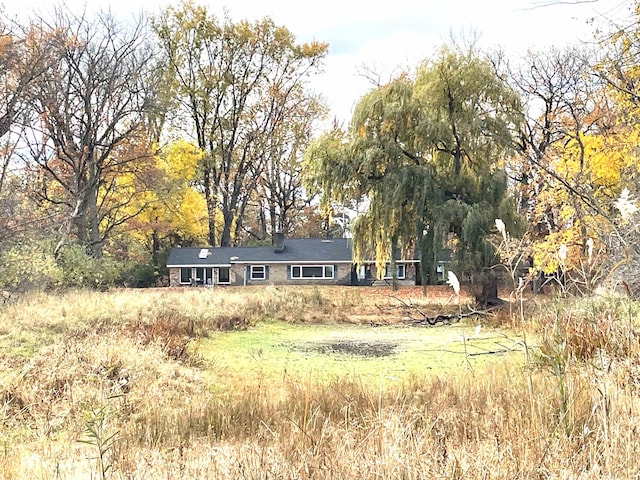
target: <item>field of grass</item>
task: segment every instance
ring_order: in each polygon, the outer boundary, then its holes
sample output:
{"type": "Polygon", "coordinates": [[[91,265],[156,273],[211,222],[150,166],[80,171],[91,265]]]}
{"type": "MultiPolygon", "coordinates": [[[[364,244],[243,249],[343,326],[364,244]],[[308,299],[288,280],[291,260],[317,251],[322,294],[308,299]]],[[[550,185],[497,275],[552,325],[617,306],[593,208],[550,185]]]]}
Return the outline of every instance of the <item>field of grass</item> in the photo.
{"type": "Polygon", "coordinates": [[[343,379],[354,380],[372,386],[397,383],[414,377],[443,375],[451,371],[483,369],[487,364],[506,362],[505,357],[520,364],[523,358],[518,338],[510,337],[508,332],[492,328],[481,328],[476,333],[476,327],[465,322],[444,326],[427,328],[420,326],[392,325],[380,326],[334,323],[314,325],[289,323],[277,320],[261,322],[241,332],[217,332],[200,341],[198,351],[212,375],[215,383],[229,386],[241,381],[264,382],[274,386],[280,382],[306,382],[309,378],[319,383],[343,379]]]}
{"type": "Polygon", "coordinates": [[[168,289],[98,292],[32,293],[0,306],[0,479],[105,479],[198,478],[266,479],[583,478],[639,478],[640,453],[636,437],[640,406],[640,354],[639,305],[624,298],[605,294],[587,299],[528,299],[522,312],[516,307],[495,314],[432,327],[414,322],[419,313],[455,313],[459,308],[445,291],[432,291],[424,298],[413,288],[394,293],[385,289],[323,288],[208,289],[168,289]]]}

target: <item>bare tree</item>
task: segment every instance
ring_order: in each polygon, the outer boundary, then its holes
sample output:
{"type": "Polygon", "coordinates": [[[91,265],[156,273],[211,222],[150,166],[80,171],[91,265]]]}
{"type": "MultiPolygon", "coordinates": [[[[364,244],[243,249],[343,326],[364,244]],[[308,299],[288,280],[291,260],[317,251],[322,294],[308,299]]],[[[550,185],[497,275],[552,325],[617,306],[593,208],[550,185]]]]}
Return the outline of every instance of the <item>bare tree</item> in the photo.
{"type": "Polygon", "coordinates": [[[71,235],[75,235],[93,257],[101,256],[104,242],[114,229],[139,212],[126,209],[137,190],[133,184],[143,170],[148,153],[145,127],[145,114],[153,104],[155,92],[152,73],[154,65],[153,50],[147,40],[147,22],[142,16],[132,24],[119,22],[109,14],[99,14],[93,21],[58,8],[51,24],[40,18],[42,29],[56,33],[59,60],[40,76],[31,106],[34,115],[31,120],[32,133],[30,154],[41,172],[39,193],[44,201],[59,209],[63,217],[61,237],[56,249],[56,255],[71,235]]]}
{"type": "Polygon", "coordinates": [[[302,165],[303,155],[312,137],[316,120],[323,117],[325,110],[321,103],[315,98],[301,92],[293,96],[286,114],[288,121],[282,124],[270,135],[265,151],[267,153],[260,177],[257,194],[262,201],[262,208],[266,211],[264,217],[268,220],[270,232],[281,231],[287,234],[292,233],[291,225],[296,223],[295,216],[302,211],[308,202],[308,196],[302,184],[302,165]]]}
{"type": "Polygon", "coordinates": [[[44,31],[36,25],[23,26],[6,19],[0,19],[0,192],[2,192],[12,159],[15,160],[15,149],[22,135],[24,126],[19,120],[24,113],[29,102],[34,96],[34,88],[36,81],[58,60],[57,51],[53,46],[56,42],[56,32],[44,31]]]}
{"type": "Polygon", "coordinates": [[[26,123],[23,121],[30,103],[34,98],[38,80],[58,59],[57,49],[53,48],[57,41],[57,32],[45,30],[34,24],[22,25],[7,18],[0,18],[0,245],[6,246],[7,242],[18,242],[27,232],[42,231],[47,228],[48,215],[34,208],[26,194],[27,180],[24,169],[25,165],[20,159],[19,148],[25,144],[26,123]]]}

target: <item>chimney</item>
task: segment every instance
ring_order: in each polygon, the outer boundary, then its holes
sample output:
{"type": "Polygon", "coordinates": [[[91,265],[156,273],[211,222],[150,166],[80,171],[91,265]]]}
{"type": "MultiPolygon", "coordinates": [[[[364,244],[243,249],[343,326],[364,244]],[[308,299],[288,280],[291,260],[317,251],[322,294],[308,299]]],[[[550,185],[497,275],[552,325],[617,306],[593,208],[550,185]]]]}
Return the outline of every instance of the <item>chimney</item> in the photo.
{"type": "Polygon", "coordinates": [[[275,254],[276,253],[282,253],[284,250],[284,241],[285,237],[283,232],[276,231],[273,236],[273,240],[272,240],[275,254]]]}

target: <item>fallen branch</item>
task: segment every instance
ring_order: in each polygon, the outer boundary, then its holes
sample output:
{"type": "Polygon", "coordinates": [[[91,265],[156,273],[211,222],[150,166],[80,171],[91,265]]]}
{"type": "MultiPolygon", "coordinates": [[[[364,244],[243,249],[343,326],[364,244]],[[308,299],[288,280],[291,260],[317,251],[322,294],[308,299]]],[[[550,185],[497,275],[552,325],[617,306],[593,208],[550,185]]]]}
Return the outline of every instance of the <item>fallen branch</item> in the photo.
{"type": "Polygon", "coordinates": [[[422,318],[412,318],[411,325],[422,325],[427,324],[433,326],[439,323],[452,323],[452,321],[460,321],[461,318],[472,315],[473,314],[466,314],[461,313],[457,314],[439,314],[435,316],[426,316],[426,315],[422,318]]]}
{"type": "Polygon", "coordinates": [[[485,355],[493,355],[504,354],[521,351],[521,349],[515,348],[504,348],[500,349],[490,350],[486,350],[479,352],[471,352],[459,351],[444,349],[422,350],[428,352],[438,352],[454,354],[459,355],[464,355],[470,357],[485,355]]]}
{"type": "Polygon", "coordinates": [[[504,305],[497,305],[488,307],[484,309],[478,310],[469,305],[467,307],[468,311],[464,312],[460,311],[452,314],[439,314],[432,316],[428,315],[418,307],[412,303],[409,303],[395,296],[390,296],[400,303],[409,311],[408,315],[410,318],[410,324],[415,325],[422,325],[426,324],[430,326],[434,326],[441,323],[448,323],[457,322],[466,317],[486,315],[495,310],[502,308],[504,305]],[[420,315],[417,317],[411,315],[411,311],[420,315]]]}
{"type": "MultiPolygon", "coordinates": [[[[526,347],[522,341],[514,341],[512,345],[510,346],[502,344],[495,344],[493,348],[489,349],[486,349],[473,343],[473,338],[463,339],[463,341],[472,347],[480,350],[481,351],[470,352],[466,349],[463,351],[441,348],[430,350],[420,350],[426,352],[444,352],[446,353],[463,355],[470,357],[485,355],[495,355],[506,354],[516,352],[520,352],[526,347]]],[[[481,340],[485,341],[491,338],[489,337],[483,337],[481,340]]],[[[496,339],[501,337],[492,337],[496,339]]],[[[535,348],[530,346],[528,348],[535,348]]]]}
{"type": "Polygon", "coordinates": [[[471,352],[466,354],[471,357],[473,356],[490,355],[499,354],[503,354],[515,352],[517,351],[518,352],[522,350],[521,348],[511,348],[505,347],[503,348],[491,350],[486,350],[479,352],[471,352]]]}

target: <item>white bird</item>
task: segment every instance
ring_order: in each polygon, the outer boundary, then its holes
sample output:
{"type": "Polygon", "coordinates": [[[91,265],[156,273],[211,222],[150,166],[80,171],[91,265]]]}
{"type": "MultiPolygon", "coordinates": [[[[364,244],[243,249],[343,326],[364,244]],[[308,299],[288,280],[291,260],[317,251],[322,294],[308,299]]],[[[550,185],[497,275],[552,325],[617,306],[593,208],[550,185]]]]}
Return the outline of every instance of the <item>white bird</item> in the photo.
{"type": "Polygon", "coordinates": [[[478,324],[475,329],[475,335],[476,337],[480,335],[481,330],[482,326],[481,324],[478,324]]]}

